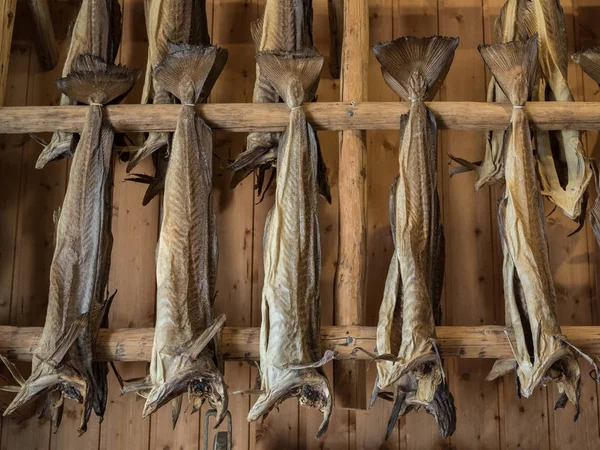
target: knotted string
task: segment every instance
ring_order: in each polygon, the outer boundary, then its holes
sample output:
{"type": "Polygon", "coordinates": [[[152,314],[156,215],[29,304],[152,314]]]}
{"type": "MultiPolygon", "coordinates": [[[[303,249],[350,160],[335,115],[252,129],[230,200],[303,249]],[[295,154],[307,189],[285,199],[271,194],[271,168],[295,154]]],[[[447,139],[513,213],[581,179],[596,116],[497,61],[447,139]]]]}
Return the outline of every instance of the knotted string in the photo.
{"type": "Polygon", "coordinates": [[[88,104],[90,105],[88,106],[101,106],[99,107],[105,106],[102,103],[92,102],[88,104]]]}
{"type": "Polygon", "coordinates": [[[524,107],[524,105],[513,105],[513,108],[516,109],[523,109],[524,107]]]}

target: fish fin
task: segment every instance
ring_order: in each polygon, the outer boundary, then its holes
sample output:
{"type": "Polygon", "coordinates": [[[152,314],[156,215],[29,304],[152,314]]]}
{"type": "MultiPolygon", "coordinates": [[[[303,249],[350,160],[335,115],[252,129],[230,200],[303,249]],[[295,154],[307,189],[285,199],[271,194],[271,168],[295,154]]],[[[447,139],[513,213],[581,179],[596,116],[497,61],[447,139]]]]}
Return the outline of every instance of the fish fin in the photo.
{"type": "Polygon", "coordinates": [[[179,396],[171,401],[171,411],[172,425],[173,429],[175,429],[181,410],[183,397],[179,396]]]}
{"type": "Polygon", "coordinates": [[[20,386],[24,385],[26,381],[25,379],[20,372],[20,370],[10,361],[3,355],[0,354],[0,359],[4,364],[7,368],[14,379],[20,386]]]}
{"type": "Polygon", "coordinates": [[[257,63],[261,71],[268,83],[272,85],[279,95],[290,108],[298,106],[305,102],[311,101],[315,95],[324,61],[324,57],[317,53],[299,54],[288,54],[273,52],[259,52],[256,57],[257,63]]]}
{"type": "Polygon", "coordinates": [[[222,72],[228,59],[228,50],[218,47],[217,48],[217,52],[214,63],[207,77],[202,89],[202,93],[200,99],[202,101],[206,101],[210,95],[215,84],[222,72]]]}
{"type": "Polygon", "coordinates": [[[596,83],[600,84],[600,47],[596,47],[594,48],[590,48],[572,55],[573,61],[580,66],[587,75],[593,79],[596,83]]]}
{"type": "Polygon", "coordinates": [[[161,194],[164,190],[164,186],[165,180],[161,178],[144,174],[139,174],[135,173],[128,177],[124,180],[149,185],[146,191],[142,201],[143,207],[147,205],[157,196],[161,194]]]}
{"type": "Polygon", "coordinates": [[[264,21],[262,17],[260,18],[259,18],[255,21],[251,23],[251,33],[252,39],[257,49],[260,47],[261,39],[262,41],[263,25],[264,21]]]}
{"type": "Polygon", "coordinates": [[[335,359],[336,353],[335,351],[328,349],[324,352],[323,357],[319,360],[315,362],[311,363],[301,364],[291,364],[285,365],[284,369],[295,370],[299,370],[313,368],[318,368],[323,366],[329,362],[335,359]]]}
{"type": "Polygon", "coordinates": [[[425,83],[423,90],[419,95],[426,100],[431,100],[436,95],[444,80],[453,60],[454,52],[458,45],[459,38],[436,36],[422,38],[412,37],[402,37],[390,42],[377,43],[373,47],[373,52],[381,65],[384,78],[389,87],[398,95],[404,99],[408,100],[415,95],[414,74],[418,72],[425,83]]]}
{"type": "Polygon", "coordinates": [[[144,145],[137,150],[134,155],[128,163],[126,170],[128,174],[142,161],[156,152],[163,149],[168,150],[170,146],[170,138],[169,133],[151,133],[144,143],[144,145]]]}
{"type": "Polygon", "coordinates": [[[41,359],[47,364],[53,367],[57,366],[61,361],[84,329],[87,324],[89,314],[85,313],[73,322],[67,331],[57,342],[56,347],[52,353],[46,357],[41,359]]]}
{"type": "Polygon", "coordinates": [[[202,351],[212,340],[215,335],[222,329],[225,323],[226,319],[225,314],[221,314],[188,348],[187,352],[192,359],[196,358],[202,351]]]}
{"type": "Polygon", "coordinates": [[[493,366],[491,370],[486,377],[486,381],[491,381],[501,377],[517,369],[517,363],[515,359],[506,359],[502,358],[495,361],[493,366]]]}
{"type": "Polygon", "coordinates": [[[50,143],[46,144],[38,157],[35,165],[36,169],[42,169],[49,162],[72,156],[75,150],[77,140],[72,133],[60,132],[55,132],[52,137],[50,143]]]}
{"type": "Polygon", "coordinates": [[[321,371],[315,369],[311,370],[292,372],[297,376],[290,377],[286,377],[279,382],[271,389],[260,396],[250,410],[248,416],[248,421],[254,421],[267,416],[270,411],[276,408],[285,400],[292,397],[298,397],[299,401],[301,405],[318,409],[322,412],[324,416],[316,435],[317,438],[321,437],[327,430],[333,407],[333,401],[330,386],[328,381],[321,371]]]}
{"type": "Polygon", "coordinates": [[[394,395],[392,411],[388,420],[386,431],[385,440],[387,441],[392,434],[396,426],[400,413],[403,408],[403,405],[406,394],[398,389],[395,389],[394,395]]]}
{"type": "Polygon", "coordinates": [[[513,105],[523,105],[527,100],[529,94],[536,82],[537,70],[537,35],[535,35],[526,42],[516,41],[502,44],[486,45],[479,45],[478,49],[491,73],[502,90],[513,105]]]}
{"type": "Polygon", "coordinates": [[[74,63],[74,70],[66,76],[57,81],[57,86],[60,91],[73,100],[85,104],[96,103],[107,104],[123,97],[131,90],[140,74],[138,70],[128,68],[124,66],[107,64],[100,58],[90,55],[80,55],[74,63]]]}
{"type": "Polygon", "coordinates": [[[200,98],[202,93],[202,89],[216,60],[219,49],[214,46],[194,46],[187,44],[181,44],[169,43],[169,55],[153,69],[153,78],[167,91],[178,98],[182,103],[187,104],[196,103],[200,98]]]}
{"type": "Polygon", "coordinates": [[[331,205],[332,201],[331,191],[328,178],[327,167],[324,160],[321,149],[320,142],[313,128],[308,123],[309,131],[313,136],[313,137],[317,145],[317,176],[318,190],[320,195],[331,205]]]}

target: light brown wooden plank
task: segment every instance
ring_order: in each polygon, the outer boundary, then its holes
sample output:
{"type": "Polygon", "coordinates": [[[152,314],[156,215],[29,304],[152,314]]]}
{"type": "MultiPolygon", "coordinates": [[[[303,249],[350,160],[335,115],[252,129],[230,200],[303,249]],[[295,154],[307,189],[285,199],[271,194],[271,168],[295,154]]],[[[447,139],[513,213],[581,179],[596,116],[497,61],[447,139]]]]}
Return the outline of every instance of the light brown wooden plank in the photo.
{"type": "MultiPolygon", "coordinates": [[[[492,221],[495,215],[491,210],[489,188],[474,193],[472,176],[454,177],[451,181],[446,170],[443,174],[443,197],[444,229],[446,237],[445,306],[445,325],[474,325],[495,322],[495,309],[493,303],[482,300],[494,298],[493,261],[489,256],[492,245],[492,221]]],[[[441,94],[442,99],[448,101],[462,100],[485,101],[486,91],[484,65],[476,48],[484,39],[482,15],[482,5],[480,0],[443,0],[438,3],[440,35],[460,37],[460,44],[441,94]]],[[[459,425],[450,442],[458,447],[476,446],[497,440],[499,424],[494,419],[498,414],[498,397],[496,383],[485,382],[485,377],[491,366],[491,362],[467,361],[448,361],[447,367],[457,412],[457,424],[471,424],[465,427],[459,425]]],[[[480,160],[485,147],[483,133],[444,131],[442,135],[442,167],[449,167],[448,153],[458,154],[469,160],[480,160]]]]}
{"type": "MultiPolygon", "coordinates": [[[[409,104],[396,102],[386,103],[368,102],[355,104],[336,102],[318,102],[302,105],[309,121],[316,130],[392,130],[398,128],[399,117],[409,111],[409,104]]],[[[284,131],[290,111],[284,104],[248,104],[214,103],[196,106],[197,112],[213,130],[222,130],[234,132],[265,131],[284,131]]],[[[30,132],[70,131],[75,132],[82,130],[87,106],[55,106],[51,107],[0,107],[0,134],[14,134],[30,132]]],[[[439,129],[482,131],[490,129],[504,130],[509,125],[511,110],[510,105],[492,104],[477,102],[432,102],[427,104],[436,117],[439,129]]],[[[543,130],[567,129],[584,130],[600,130],[600,104],[591,102],[560,103],[556,102],[528,102],[525,107],[531,126],[543,130]]],[[[105,108],[106,118],[117,132],[174,131],[179,107],[175,105],[112,105],[105,108]]]]}
{"type": "Polygon", "coordinates": [[[11,45],[15,19],[17,0],[2,0],[0,3],[0,105],[4,105],[5,94],[7,87],[7,80],[9,72],[9,65],[11,57],[11,45]]]}

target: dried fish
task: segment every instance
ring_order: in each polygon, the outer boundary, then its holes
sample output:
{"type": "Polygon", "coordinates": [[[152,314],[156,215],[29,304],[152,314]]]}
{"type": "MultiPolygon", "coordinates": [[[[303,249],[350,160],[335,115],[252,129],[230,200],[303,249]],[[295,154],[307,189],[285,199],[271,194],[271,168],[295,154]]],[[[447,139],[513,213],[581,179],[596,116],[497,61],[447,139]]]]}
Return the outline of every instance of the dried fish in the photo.
{"type": "Polygon", "coordinates": [[[173,139],[166,173],[162,222],[157,253],[157,316],[150,374],[144,382],[128,390],[140,390],[147,399],[143,412],[144,418],[172,400],[172,419],[175,426],[181,410],[181,394],[187,391],[195,412],[207,401],[217,410],[217,424],[221,422],[227,413],[228,395],[222,372],[222,364],[216,336],[224,324],[225,316],[213,320],[212,309],[216,294],[215,290],[218,249],[212,193],[212,132],[202,119],[196,116],[194,106],[201,96],[207,78],[215,66],[227,58],[227,51],[213,46],[193,46],[185,44],[170,44],[168,57],[154,69],[153,78],[165,91],[176,97],[182,105],[173,139]]]}
{"type": "Polygon", "coordinates": [[[328,381],[321,367],[334,356],[328,349],[322,357],[320,346],[320,298],[321,254],[317,207],[318,191],[317,175],[318,153],[316,134],[306,119],[302,104],[314,97],[324,59],[319,55],[296,55],[262,51],[256,57],[262,80],[274,88],[291,110],[289,123],[279,142],[278,152],[277,188],[275,194],[275,204],[267,216],[264,238],[264,266],[265,276],[262,301],[262,320],[260,336],[260,360],[261,394],[249,413],[248,420],[253,421],[265,416],[287,398],[298,397],[301,405],[318,409],[325,415],[317,433],[317,439],[326,431],[333,405],[328,381]]]}
{"type": "MultiPolygon", "coordinates": [[[[318,54],[313,46],[312,31],[312,21],[313,17],[312,0],[267,0],[264,17],[252,24],[252,36],[258,52],[270,51],[284,53],[292,53],[309,57],[318,54]]],[[[262,173],[276,165],[278,143],[282,133],[268,132],[253,132],[248,135],[246,150],[240,154],[234,163],[230,165],[228,169],[235,172],[231,185],[232,189],[254,171],[258,170],[262,173]]],[[[272,82],[265,77],[257,62],[256,73],[256,79],[253,96],[253,103],[276,103],[280,101],[280,96],[272,82]]],[[[319,147],[318,152],[318,179],[319,191],[331,204],[331,196],[326,171],[326,167],[319,147]]],[[[263,190],[263,186],[261,182],[257,186],[259,192],[263,190]]],[[[264,180],[264,175],[260,175],[258,180],[264,180]]]]}
{"type": "Polygon", "coordinates": [[[561,396],[556,406],[563,407],[568,399],[577,407],[576,419],[579,413],[580,379],[580,370],[574,349],[562,334],[558,322],[556,308],[556,293],[550,269],[542,195],[537,177],[528,120],[523,108],[537,81],[537,35],[524,42],[516,42],[478,47],[486,64],[513,106],[511,121],[505,135],[504,165],[505,169],[505,191],[499,202],[498,219],[504,257],[503,271],[506,317],[506,325],[514,330],[516,343],[513,359],[501,359],[496,362],[487,379],[494,379],[516,369],[519,394],[529,398],[539,383],[546,384],[551,381],[555,381],[561,396]]]}
{"type": "Polygon", "coordinates": [[[392,390],[394,406],[388,425],[386,439],[391,435],[399,416],[422,407],[436,418],[441,436],[445,438],[453,434],[456,424],[456,415],[453,399],[445,379],[442,364],[435,346],[435,325],[440,325],[441,315],[440,301],[444,271],[444,237],[437,188],[437,126],[434,116],[424,103],[436,95],[451,65],[459,39],[435,36],[426,38],[406,37],[374,45],[373,51],[381,65],[385,81],[397,95],[411,102],[410,112],[401,117],[399,159],[400,172],[390,191],[390,216],[395,249],[389,269],[377,328],[378,374],[371,403],[384,391],[392,390]]]}
{"type": "MultiPolygon", "coordinates": [[[[582,68],[584,72],[600,85],[600,48],[591,48],[581,52],[572,55],[572,59],[582,68]]],[[[595,178],[595,184],[597,196],[596,199],[589,212],[589,219],[597,242],[600,247],[600,194],[600,178],[598,175],[598,170],[593,163],[592,167],[595,178]]]]}
{"type": "MultiPolygon", "coordinates": [[[[592,176],[591,166],[584,154],[580,131],[573,130],[563,130],[558,132],[539,131],[535,132],[538,169],[543,193],[569,217],[576,220],[582,215],[582,207],[585,192],[592,176]]],[[[559,0],[530,0],[523,10],[523,17],[529,36],[538,34],[538,56],[541,72],[537,89],[532,90],[533,100],[542,101],[574,101],[567,82],[568,54],[564,16],[559,0]]]]}
{"type": "Polygon", "coordinates": [[[344,19],[344,0],[328,0],[328,12],[330,28],[330,68],[331,76],[335,79],[340,78],[341,72],[341,61],[343,45],[344,19]]]}
{"type": "MultiPolygon", "coordinates": [[[[141,104],[166,104],[177,103],[176,98],[168,92],[153,76],[153,69],[161,63],[167,56],[170,42],[197,45],[210,45],[206,11],[206,0],[144,0],[145,13],[149,47],[145,81],[141,104]]],[[[167,159],[172,133],[150,133],[144,144],[135,154],[128,164],[127,172],[131,172],[142,160],[158,151],[157,159],[167,159]]],[[[159,170],[160,162],[156,162],[157,172],[154,177],[150,177],[145,180],[150,184],[144,202],[148,202],[156,195],[161,192],[164,185],[164,173],[159,170]]],[[[202,94],[198,100],[202,102],[206,101],[225,63],[224,59],[218,59],[215,64],[204,85],[202,94]]],[[[219,52],[218,57],[223,57],[219,52]]]]}
{"type": "Polygon", "coordinates": [[[69,183],[57,225],[56,246],[50,272],[50,288],[46,320],[39,345],[34,355],[31,376],[26,380],[16,376],[22,388],[4,413],[8,415],[27,402],[48,392],[55,429],[60,421],[64,396],[84,404],[79,428],[80,433],[85,431],[92,408],[102,418],[106,406],[107,384],[107,363],[93,362],[93,346],[111,300],[105,298],[112,244],[111,224],[112,208],[113,130],[109,123],[103,121],[103,106],[121,99],[133,86],[139,75],[138,71],[107,64],[98,57],[84,54],[75,60],[72,73],[57,82],[60,90],[75,102],[89,105],[83,130],[71,166],[69,183]]]}
{"type": "MultiPolygon", "coordinates": [[[[74,65],[80,55],[92,55],[100,58],[108,64],[113,64],[116,58],[121,39],[122,20],[120,6],[118,0],[83,0],[75,23],[72,31],[71,42],[62,74],[66,78],[74,69],[74,65]]],[[[41,169],[49,162],[67,156],[72,156],[77,144],[76,134],[64,132],[55,132],[49,144],[45,146],[36,163],[36,168],[41,169]]],[[[60,101],[60,105],[75,105],[76,101],[63,94],[60,101]]]]}

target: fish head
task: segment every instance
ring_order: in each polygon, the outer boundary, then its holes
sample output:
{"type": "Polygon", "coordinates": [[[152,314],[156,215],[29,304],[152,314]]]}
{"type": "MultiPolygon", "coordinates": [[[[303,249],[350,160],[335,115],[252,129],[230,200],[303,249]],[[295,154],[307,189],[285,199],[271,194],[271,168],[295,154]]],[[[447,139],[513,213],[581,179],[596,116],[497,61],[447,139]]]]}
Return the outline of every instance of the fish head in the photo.
{"type": "Polygon", "coordinates": [[[227,387],[220,373],[215,373],[208,377],[200,378],[192,380],[188,386],[188,394],[191,402],[195,405],[194,408],[195,410],[198,403],[202,404],[206,401],[217,411],[215,429],[223,422],[228,410],[228,398],[227,387]]]}

